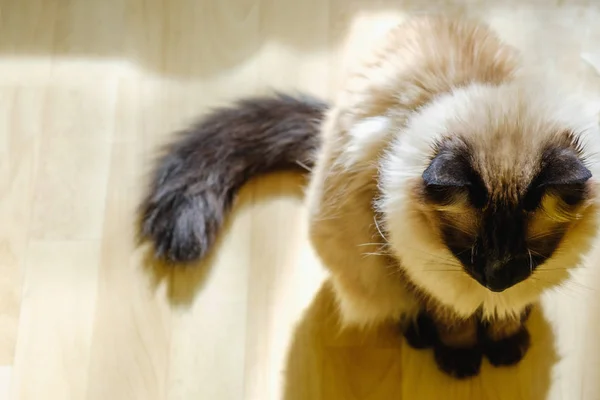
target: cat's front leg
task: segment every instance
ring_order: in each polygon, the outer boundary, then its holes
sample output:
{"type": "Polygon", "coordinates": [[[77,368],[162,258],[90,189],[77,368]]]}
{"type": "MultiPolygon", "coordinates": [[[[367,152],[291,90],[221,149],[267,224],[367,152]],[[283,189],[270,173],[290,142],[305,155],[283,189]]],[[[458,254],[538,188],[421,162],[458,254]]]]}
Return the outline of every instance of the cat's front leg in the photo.
{"type": "Polygon", "coordinates": [[[434,346],[438,339],[437,329],[433,320],[425,311],[420,311],[417,316],[408,323],[403,332],[405,338],[407,342],[412,348],[419,349],[426,349],[434,346]]]}
{"type": "Polygon", "coordinates": [[[516,318],[490,319],[482,323],[483,343],[483,349],[484,353],[492,365],[497,366],[507,366],[517,364],[525,355],[530,345],[530,336],[528,331],[525,326],[525,322],[530,312],[531,308],[530,306],[516,318]]]}
{"type": "Polygon", "coordinates": [[[433,346],[436,363],[441,370],[457,378],[466,378],[477,375],[479,372],[483,355],[487,356],[491,364],[495,366],[503,366],[516,364],[525,356],[530,344],[530,336],[524,324],[530,313],[532,307],[527,307],[518,318],[489,319],[480,323],[477,315],[467,318],[461,318],[445,309],[430,309],[428,313],[423,311],[413,323],[405,332],[405,336],[408,342],[412,347],[421,348],[433,346]]]}
{"type": "Polygon", "coordinates": [[[482,351],[479,345],[478,328],[478,319],[475,315],[466,318],[462,318],[446,308],[440,306],[436,307],[429,307],[426,314],[422,314],[421,325],[425,320],[428,333],[432,323],[435,328],[435,336],[433,342],[434,354],[436,363],[442,371],[456,378],[466,378],[475,376],[479,373],[482,360],[482,351]]]}
{"type": "Polygon", "coordinates": [[[427,310],[421,310],[416,318],[410,321],[404,330],[404,336],[410,346],[417,349],[433,347],[436,364],[444,372],[456,378],[466,378],[477,375],[480,369],[482,358],[482,351],[479,345],[478,328],[478,318],[474,316],[466,318],[461,318],[447,308],[439,307],[431,307],[427,310]]]}

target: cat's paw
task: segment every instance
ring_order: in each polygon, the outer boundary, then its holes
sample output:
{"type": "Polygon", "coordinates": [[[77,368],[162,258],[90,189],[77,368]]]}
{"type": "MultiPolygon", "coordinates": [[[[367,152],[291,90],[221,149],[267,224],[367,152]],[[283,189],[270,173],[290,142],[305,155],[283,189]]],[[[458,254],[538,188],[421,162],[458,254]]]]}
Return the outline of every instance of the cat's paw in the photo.
{"type": "Polygon", "coordinates": [[[407,342],[412,348],[419,349],[431,348],[435,343],[437,339],[437,331],[434,323],[428,315],[420,312],[416,319],[409,324],[403,333],[407,342]]]}
{"type": "Polygon", "coordinates": [[[455,378],[462,379],[473,377],[479,374],[483,356],[480,347],[464,348],[456,348],[447,346],[439,342],[434,348],[434,354],[436,363],[440,370],[455,378]]]}
{"type": "Polygon", "coordinates": [[[498,341],[494,341],[487,339],[484,343],[484,352],[490,363],[495,366],[508,366],[516,364],[524,357],[530,345],[530,336],[526,328],[524,327],[513,335],[498,341]]]}

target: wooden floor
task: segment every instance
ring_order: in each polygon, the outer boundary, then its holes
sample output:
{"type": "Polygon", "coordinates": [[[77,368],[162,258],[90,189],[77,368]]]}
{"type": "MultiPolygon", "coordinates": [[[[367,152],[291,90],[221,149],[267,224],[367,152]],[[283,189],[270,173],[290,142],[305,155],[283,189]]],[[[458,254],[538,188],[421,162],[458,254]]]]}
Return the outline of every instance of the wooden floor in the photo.
{"type": "Polygon", "coordinates": [[[300,89],[328,98],[334,94],[344,65],[388,25],[424,8],[468,12],[486,19],[540,67],[569,73],[574,86],[600,94],[600,76],[580,58],[583,52],[600,57],[600,3],[591,1],[519,1],[281,0],[0,0],[0,399],[38,400],[279,399],[600,399],[600,251],[592,257],[569,284],[545,298],[543,311],[532,316],[533,348],[518,368],[494,369],[486,364],[479,378],[457,383],[437,372],[430,353],[407,349],[393,326],[370,332],[338,332],[327,278],[308,245],[302,196],[303,177],[288,175],[271,176],[246,187],[216,253],[203,265],[187,271],[171,271],[151,262],[133,240],[134,210],[157,146],[207,108],[244,94],[263,92],[269,88],[300,89]]]}

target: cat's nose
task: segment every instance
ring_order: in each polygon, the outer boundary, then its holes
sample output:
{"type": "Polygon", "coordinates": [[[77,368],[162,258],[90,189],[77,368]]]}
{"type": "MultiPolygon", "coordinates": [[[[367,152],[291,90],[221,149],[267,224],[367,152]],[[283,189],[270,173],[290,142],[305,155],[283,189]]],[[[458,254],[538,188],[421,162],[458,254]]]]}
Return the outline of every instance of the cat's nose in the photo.
{"type": "Polygon", "coordinates": [[[485,286],[490,290],[496,292],[501,292],[513,286],[527,278],[531,273],[527,260],[520,258],[514,258],[506,260],[492,260],[487,263],[484,273],[485,279],[485,286]]]}

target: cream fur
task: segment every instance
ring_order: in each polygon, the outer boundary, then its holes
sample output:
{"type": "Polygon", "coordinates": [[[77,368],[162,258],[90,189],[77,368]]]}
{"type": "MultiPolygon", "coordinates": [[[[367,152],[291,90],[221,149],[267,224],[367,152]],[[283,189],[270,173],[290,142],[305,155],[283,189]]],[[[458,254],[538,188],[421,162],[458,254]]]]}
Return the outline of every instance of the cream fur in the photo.
{"type": "Polygon", "coordinates": [[[472,135],[480,135],[478,142],[484,151],[490,152],[490,162],[496,162],[505,172],[516,176],[522,168],[526,168],[543,136],[555,133],[555,127],[569,129],[577,133],[584,143],[585,155],[594,176],[600,176],[599,143],[600,134],[592,113],[586,114],[586,105],[553,91],[520,81],[494,87],[475,84],[441,97],[414,115],[403,132],[395,137],[386,157],[381,160],[381,190],[383,194],[379,205],[385,220],[391,246],[412,280],[442,303],[454,309],[460,315],[469,316],[482,305],[484,315],[501,317],[517,314],[527,305],[536,300],[542,290],[565,279],[568,271],[559,268],[576,266],[587,249],[594,230],[594,221],[584,219],[562,244],[555,257],[541,266],[533,277],[501,293],[490,292],[465,274],[453,272],[432,272],[440,263],[446,269],[461,271],[461,266],[441,244],[431,229],[415,216],[412,200],[408,192],[427,165],[428,148],[440,135],[457,130],[472,129],[472,135]],[[492,138],[498,127],[502,127],[503,141],[498,145],[492,138]],[[484,143],[487,139],[490,143],[486,150],[484,143]],[[509,137],[508,133],[513,132],[516,137],[509,137]],[[516,124],[512,129],[505,124],[516,124]],[[524,130],[529,136],[520,135],[524,130]]]}
{"type": "Polygon", "coordinates": [[[310,232],[313,245],[332,275],[339,307],[345,324],[373,324],[414,314],[420,304],[407,287],[404,273],[420,289],[461,316],[470,316],[481,306],[485,315],[500,317],[518,315],[525,306],[535,301],[543,290],[568,278],[568,270],[555,268],[575,267],[588,248],[596,230],[595,205],[587,215],[572,226],[556,256],[539,268],[533,277],[501,293],[490,292],[467,275],[441,242],[434,229],[418,217],[411,192],[426,166],[433,144],[440,135],[460,131],[470,135],[491,165],[507,176],[529,167],[541,138],[561,129],[571,130],[580,138],[594,177],[600,176],[600,138],[595,111],[577,99],[549,88],[547,82],[537,83],[526,76],[515,51],[504,44],[487,28],[470,21],[458,21],[437,17],[413,19],[394,29],[348,80],[323,127],[324,146],[319,155],[307,196],[310,213],[310,232]]]}

